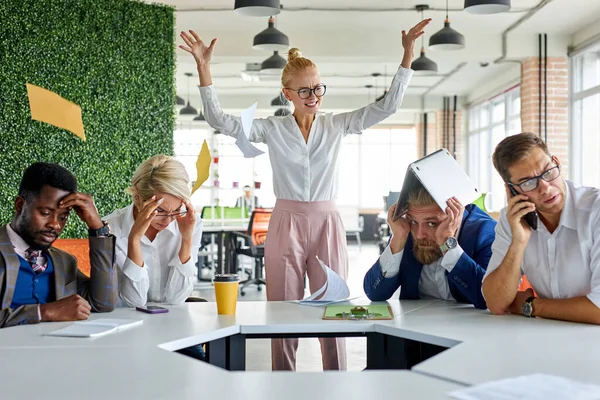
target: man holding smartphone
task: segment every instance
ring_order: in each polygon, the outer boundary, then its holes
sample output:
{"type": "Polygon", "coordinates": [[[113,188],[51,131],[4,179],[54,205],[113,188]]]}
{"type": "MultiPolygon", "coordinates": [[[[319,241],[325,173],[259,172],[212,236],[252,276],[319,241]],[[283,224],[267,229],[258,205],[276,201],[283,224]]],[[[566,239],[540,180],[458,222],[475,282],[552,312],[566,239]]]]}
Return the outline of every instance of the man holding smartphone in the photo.
{"type": "Polygon", "coordinates": [[[498,144],[493,155],[494,166],[505,182],[509,206],[502,210],[492,249],[493,253],[481,288],[489,309],[494,314],[514,313],[530,317],[539,317],[600,325],[600,189],[589,187],[582,187],[562,178],[560,160],[550,154],[546,145],[536,134],[523,133],[506,138],[498,144]],[[519,292],[518,287],[524,273],[534,288],[519,292]],[[537,229],[531,229],[531,212],[537,212],[538,220],[537,229]]]}

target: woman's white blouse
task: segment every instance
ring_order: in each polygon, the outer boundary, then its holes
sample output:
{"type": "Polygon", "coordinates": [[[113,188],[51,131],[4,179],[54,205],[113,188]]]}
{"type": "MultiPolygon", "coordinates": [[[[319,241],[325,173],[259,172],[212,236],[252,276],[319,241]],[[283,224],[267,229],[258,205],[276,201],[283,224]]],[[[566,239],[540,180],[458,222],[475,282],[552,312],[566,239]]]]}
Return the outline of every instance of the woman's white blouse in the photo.
{"type": "MultiPolygon", "coordinates": [[[[395,76],[387,94],[383,99],[355,111],[337,114],[321,113],[317,115],[312,125],[307,144],[293,115],[254,120],[250,136],[251,142],[263,142],[268,145],[273,174],[274,195],[279,199],[302,201],[327,201],[336,199],[338,187],[338,173],[337,169],[339,149],[344,135],[352,133],[358,133],[386,119],[398,110],[412,75],[413,71],[400,67],[395,76]]],[[[209,125],[224,134],[234,137],[243,134],[241,118],[224,113],[220,106],[213,85],[199,88],[203,102],[205,118],[209,125]]]]}
{"type": "Polygon", "coordinates": [[[134,222],[133,213],[133,204],[125,208],[117,210],[103,219],[108,222],[113,233],[116,237],[116,261],[119,272],[119,295],[123,305],[133,307],[142,306],[149,302],[173,304],[182,304],[191,294],[194,287],[194,275],[202,233],[202,220],[198,215],[193,233],[191,257],[188,262],[182,263],[179,257],[182,239],[176,220],[170,223],[167,228],[157,234],[156,238],[152,242],[144,235],[141,241],[141,247],[144,264],[143,268],[137,265],[127,257],[128,251],[128,237],[134,222]]]}

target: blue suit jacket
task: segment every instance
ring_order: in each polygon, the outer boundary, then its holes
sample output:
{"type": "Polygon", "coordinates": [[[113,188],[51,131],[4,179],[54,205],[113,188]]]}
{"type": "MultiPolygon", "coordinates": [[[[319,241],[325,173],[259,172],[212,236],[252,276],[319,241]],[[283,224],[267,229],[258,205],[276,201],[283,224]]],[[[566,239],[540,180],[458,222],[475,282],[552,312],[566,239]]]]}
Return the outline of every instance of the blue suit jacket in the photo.
{"type": "MultiPolygon", "coordinates": [[[[462,223],[457,240],[464,252],[450,273],[446,271],[446,275],[452,296],[459,302],[470,303],[481,309],[486,309],[487,307],[481,291],[482,281],[492,254],[492,244],[495,238],[495,221],[475,205],[468,205],[465,209],[462,223]]],[[[401,286],[400,299],[419,299],[419,281],[423,265],[414,258],[412,235],[409,235],[400,265],[399,273],[393,277],[385,278],[382,273],[379,259],[366,274],[364,280],[364,291],[371,301],[384,301],[389,299],[397,289],[401,286]]]]}

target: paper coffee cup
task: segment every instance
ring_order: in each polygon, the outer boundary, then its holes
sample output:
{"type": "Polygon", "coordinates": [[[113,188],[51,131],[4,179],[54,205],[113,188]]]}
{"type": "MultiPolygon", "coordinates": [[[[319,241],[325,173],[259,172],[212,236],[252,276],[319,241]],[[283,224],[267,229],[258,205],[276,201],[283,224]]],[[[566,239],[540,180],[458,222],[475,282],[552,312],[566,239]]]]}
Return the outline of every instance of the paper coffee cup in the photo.
{"type": "Polygon", "coordinates": [[[237,274],[216,274],[214,277],[215,294],[218,314],[235,315],[238,295],[239,279],[237,274]]]}

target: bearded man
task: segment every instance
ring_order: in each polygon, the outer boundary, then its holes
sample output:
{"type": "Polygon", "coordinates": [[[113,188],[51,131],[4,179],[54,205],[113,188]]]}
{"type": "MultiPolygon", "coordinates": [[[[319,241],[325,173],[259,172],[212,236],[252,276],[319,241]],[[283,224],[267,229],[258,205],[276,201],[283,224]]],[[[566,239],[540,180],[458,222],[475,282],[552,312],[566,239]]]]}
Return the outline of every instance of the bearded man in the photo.
{"type": "Polygon", "coordinates": [[[487,308],[481,289],[482,281],[492,254],[496,222],[482,210],[472,204],[465,207],[454,197],[447,200],[447,208],[443,211],[423,186],[419,185],[409,191],[406,212],[400,219],[393,220],[396,204],[389,209],[387,221],[392,233],[388,246],[364,277],[364,291],[371,301],[385,301],[391,297],[400,286],[400,299],[418,299],[428,297],[473,304],[477,308],[483,309],[487,308]]]}

